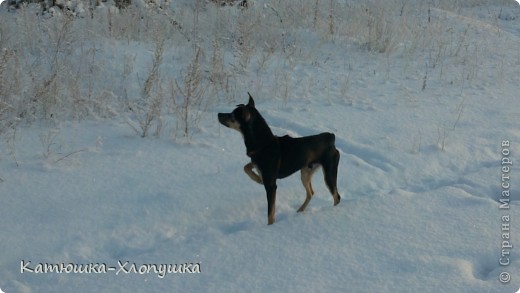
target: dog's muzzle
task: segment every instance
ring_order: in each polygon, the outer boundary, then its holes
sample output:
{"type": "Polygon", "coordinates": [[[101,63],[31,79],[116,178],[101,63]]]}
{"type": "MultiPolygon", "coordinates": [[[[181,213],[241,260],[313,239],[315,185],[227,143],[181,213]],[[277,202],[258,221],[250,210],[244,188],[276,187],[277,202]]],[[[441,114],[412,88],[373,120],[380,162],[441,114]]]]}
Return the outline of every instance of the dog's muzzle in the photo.
{"type": "Polygon", "coordinates": [[[233,120],[232,114],[228,113],[218,113],[218,118],[219,122],[225,126],[228,126],[228,123],[232,120],[233,120]]]}

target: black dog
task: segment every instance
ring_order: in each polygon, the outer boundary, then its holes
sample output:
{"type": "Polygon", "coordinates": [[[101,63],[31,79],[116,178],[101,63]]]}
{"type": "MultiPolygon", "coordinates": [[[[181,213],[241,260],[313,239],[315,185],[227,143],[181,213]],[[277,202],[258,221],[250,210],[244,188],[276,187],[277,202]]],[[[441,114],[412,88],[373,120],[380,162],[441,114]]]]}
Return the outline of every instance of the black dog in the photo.
{"type": "Polygon", "coordinates": [[[335,146],[335,136],[331,133],[322,133],[318,135],[296,138],[289,137],[288,135],[281,137],[274,136],[265,120],[256,109],[252,96],[249,93],[249,101],[247,105],[241,104],[231,113],[218,113],[218,121],[225,126],[236,130],[242,133],[247,151],[247,156],[251,158],[251,162],[244,166],[244,170],[251,179],[264,186],[267,194],[268,208],[268,225],[273,224],[275,220],[276,180],[287,177],[300,169],[302,182],[306,190],[306,199],[297,212],[304,211],[314,193],[311,183],[312,174],[322,165],[325,182],[333,197],[335,206],[339,203],[341,198],[337,190],[337,174],[340,155],[335,146]],[[258,170],[259,174],[254,173],[253,168],[258,170]]]}

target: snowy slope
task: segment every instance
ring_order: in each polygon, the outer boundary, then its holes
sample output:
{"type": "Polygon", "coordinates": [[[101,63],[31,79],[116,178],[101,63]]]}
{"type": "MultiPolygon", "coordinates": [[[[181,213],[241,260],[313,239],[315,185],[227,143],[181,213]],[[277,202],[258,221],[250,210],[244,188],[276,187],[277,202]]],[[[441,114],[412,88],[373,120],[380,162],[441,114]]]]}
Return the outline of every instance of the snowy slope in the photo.
{"type": "MultiPolygon", "coordinates": [[[[433,46],[425,46],[428,37],[400,41],[391,53],[367,52],[348,32],[330,41],[305,31],[294,30],[290,38],[307,48],[291,54],[276,52],[260,67],[263,52],[256,52],[247,70],[231,80],[235,99],[218,99],[209,106],[189,139],[174,131],[172,114],[165,114],[165,127],[175,134],[141,139],[128,123],[136,125],[134,113],[119,113],[114,118],[34,123],[18,127],[15,142],[3,141],[0,168],[0,237],[3,248],[0,253],[0,288],[5,292],[175,292],[180,291],[209,292],[516,292],[520,287],[520,259],[517,252],[520,211],[520,173],[517,167],[520,150],[518,83],[520,60],[520,5],[463,7],[457,12],[434,8],[429,17],[464,35],[465,41],[457,42],[458,34],[442,34],[433,46]],[[256,99],[256,106],[277,135],[303,136],[325,131],[334,132],[341,155],[338,186],[343,201],[335,207],[319,173],[312,179],[316,194],[304,214],[295,212],[306,196],[298,174],[278,182],[277,222],[267,227],[265,193],[263,187],[250,180],[241,170],[247,159],[241,135],[217,124],[216,113],[231,111],[237,103],[245,103],[248,90],[256,99]],[[105,273],[33,273],[39,263],[88,265],[116,267],[105,273]],[[189,264],[185,274],[139,273],[139,269],[154,264],[189,264]],[[503,190],[510,192],[508,210],[504,208],[503,190]],[[507,285],[500,282],[501,272],[512,276],[507,285]],[[137,271],[118,270],[121,262],[127,270],[135,263],[137,271]],[[502,261],[509,260],[508,266],[498,263],[504,251],[502,261]],[[417,49],[418,44],[437,50],[417,49]],[[439,50],[444,41],[454,42],[439,50]],[[495,17],[501,10],[505,17],[495,17]]],[[[117,41],[107,42],[97,56],[108,56],[105,83],[125,84],[130,93],[137,82],[117,76],[124,58],[134,55],[136,71],[148,72],[151,53],[147,45],[117,41]]],[[[188,64],[193,56],[186,47],[176,47],[164,56],[163,72],[175,71],[177,64],[188,64]]],[[[224,53],[227,63],[234,58],[230,52],[224,53]]],[[[425,9],[413,14],[423,18],[425,9]]]]}

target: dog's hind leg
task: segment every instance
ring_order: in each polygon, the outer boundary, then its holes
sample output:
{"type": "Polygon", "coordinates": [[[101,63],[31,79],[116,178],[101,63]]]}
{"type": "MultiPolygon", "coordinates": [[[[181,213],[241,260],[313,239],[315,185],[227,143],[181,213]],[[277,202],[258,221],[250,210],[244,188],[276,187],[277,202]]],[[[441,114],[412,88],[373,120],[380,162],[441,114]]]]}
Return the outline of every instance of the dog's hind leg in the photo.
{"type": "Polygon", "coordinates": [[[328,157],[322,162],[323,166],[323,170],[325,182],[329,190],[333,197],[334,201],[334,206],[339,204],[341,197],[338,192],[337,187],[337,175],[340,156],[339,152],[334,147],[331,151],[328,157]]]}
{"type": "Polygon", "coordinates": [[[252,162],[247,164],[244,167],[244,172],[254,181],[260,184],[263,184],[262,177],[253,171],[254,165],[252,162]]]}
{"type": "Polygon", "coordinates": [[[301,168],[301,180],[304,187],[306,191],[306,198],[304,202],[301,206],[297,211],[298,212],[303,212],[306,208],[311,199],[314,194],[311,181],[312,177],[312,176],[316,170],[319,166],[320,165],[316,164],[313,166],[301,168]]]}

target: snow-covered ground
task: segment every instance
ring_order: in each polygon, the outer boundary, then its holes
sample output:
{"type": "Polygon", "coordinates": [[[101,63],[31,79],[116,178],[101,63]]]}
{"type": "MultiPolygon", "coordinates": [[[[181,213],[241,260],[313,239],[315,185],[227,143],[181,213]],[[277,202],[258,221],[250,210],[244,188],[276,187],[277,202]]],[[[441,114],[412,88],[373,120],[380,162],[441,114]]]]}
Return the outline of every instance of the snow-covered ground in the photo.
{"type": "MultiPolygon", "coordinates": [[[[20,120],[14,125],[5,123],[0,146],[0,289],[5,292],[504,292],[516,292],[520,287],[520,170],[520,103],[518,99],[520,67],[520,6],[513,1],[460,1],[460,7],[412,5],[405,1],[391,1],[396,13],[384,13],[386,29],[374,19],[383,15],[381,10],[365,16],[376,32],[364,40],[348,19],[350,10],[365,11],[349,1],[338,1],[331,33],[328,2],[320,13],[326,16],[313,27],[311,17],[307,28],[290,18],[283,1],[257,1],[248,10],[201,8],[198,25],[202,28],[242,13],[256,16],[249,33],[235,29],[244,40],[256,40],[258,48],[237,48],[240,38],[221,30],[221,54],[216,54],[212,34],[200,32],[202,85],[212,78],[225,77],[203,88],[205,100],[192,109],[188,137],[183,136],[182,108],[167,101],[177,82],[182,89],[196,51],[190,36],[194,7],[171,3],[184,31],[165,41],[159,76],[151,92],[166,98],[146,138],[136,134],[150,104],[139,104],[159,41],[133,40],[129,31],[111,39],[106,31],[94,37],[78,26],[73,41],[85,46],[67,53],[65,49],[33,49],[34,61],[9,59],[7,66],[17,64],[59,74],[68,85],[38,91],[66,95],[96,93],[95,103],[69,110],[78,103],[65,100],[38,108],[46,118],[20,120]],[[230,112],[237,103],[246,103],[248,90],[255,98],[257,107],[277,135],[305,136],[325,131],[334,132],[341,157],[337,184],[343,201],[335,207],[319,173],[312,179],[316,194],[304,213],[295,213],[306,196],[298,174],[278,182],[276,224],[267,227],[267,205],[263,187],[250,180],[241,168],[248,162],[241,135],[217,124],[217,112],[230,112]],[[153,272],[163,264],[174,264],[184,273],[153,272]],[[72,65],[82,82],[66,78],[64,67],[72,65]],[[44,56],[53,52],[70,61],[60,65],[44,56]],[[282,24],[270,29],[266,20],[280,19],[282,24]],[[92,270],[84,273],[70,273],[74,266],[92,270]],[[158,137],[154,135],[157,120],[162,122],[158,137]],[[392,37],[388,41],[378,35],[379,30],[392,37]],[[54,271],[40,274],[49,263],[54,271]],[[216,63],[223,66],[213,76],[216,63]]],[[[22,91],[0,74],[12,96],[1,96],[14,108],[19,95],[33,91],[22,73],[14,71],[22,82],[22,91]]],[[[20,27],[25,12],[7,12],[2,6],[0,16],[7,28],[20,27]],[[18,18],[17,26],[4,20],[18,18]]],[[[4,47],[26,42],[27,32],[18,34],[4,29],[4,47]]],[[[316,1],[300,1],[293,9],[296,14],[308,4],[316,1]]],[[[116,13],[113,17],[113,31],[124,16],[116,13]]],[[[91,24],[88,17],[73,22],[91,24]]]]}

